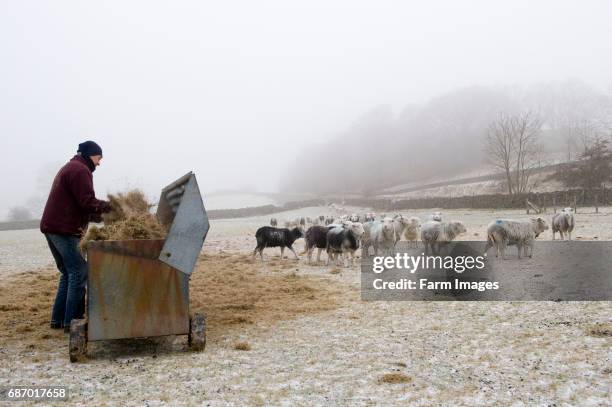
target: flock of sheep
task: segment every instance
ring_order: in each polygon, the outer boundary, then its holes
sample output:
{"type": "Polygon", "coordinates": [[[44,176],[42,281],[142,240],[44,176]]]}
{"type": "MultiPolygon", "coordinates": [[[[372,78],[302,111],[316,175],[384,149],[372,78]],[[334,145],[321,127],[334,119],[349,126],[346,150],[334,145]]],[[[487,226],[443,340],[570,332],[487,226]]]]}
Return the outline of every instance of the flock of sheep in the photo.
{"type": "MultiPolygon", "coordinates": [[[[257,245],[252,255],[259,253],[263,262],[263,249],[267,247],[281,247],[281,259],[286,247],[299,259],[292,246],[297,239],[305,237],[305,249],[303,254],[307,253],[308,263],[312,263],[312,256],[314,249],[318,249],[317,264],[324,249],[327,253],[327,266],[341,255],[345,266],[354,264],[355,252],[361,247],[363,253],[369,255],[371,246],[375,255],[393,255],[397,242],[403,238],[413,247],[418,247],[418,238],[423,242],[425,255],[431,250],[434,254],[439,253],[440,245],[452,241],[458,236],[468,231],[461,221],[443,222],[441,212],[433,212],[422,225],[419,217],[406,217],[401,214],[390,216],[382,214],[379,218],[373,213],[345,215],[338,217],[320,215],[315,218],[304,217],[286,221],[283,228],[278,228],[278,219],[271,218],[270,225],[259,228],[256,233],[257,245]]],[[[493,246],[496,250],[496,255],[505,258],[506,246],[517,245],[518,257],[533,255],[534,242],[537,237],[549,228],[546,221],[540,217],[527,220],[496,219],[487,226],[487,242],[484,254],[493,246]]],[[[569,240],[574,227],[574,216],[572,208],[566,208],[552,217],[552,237],[554,241],[557,231],[563,240],[566,233],[569,240]]]]}

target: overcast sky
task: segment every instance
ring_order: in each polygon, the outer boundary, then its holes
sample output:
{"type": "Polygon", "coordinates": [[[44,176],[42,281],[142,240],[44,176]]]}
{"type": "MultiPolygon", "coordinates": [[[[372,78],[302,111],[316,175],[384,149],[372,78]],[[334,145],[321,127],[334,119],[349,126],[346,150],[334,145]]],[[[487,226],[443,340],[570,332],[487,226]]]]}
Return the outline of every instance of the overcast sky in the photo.
{"type": "Polygon", "coordinates": [[[409,103],[423,103],[431,97],[459,87],[475,85],[501,86],[576,78],[612,92],[612,1],[354,1],[171,1],[158,2],[102,1],[0,1],[0,146],[2,153],[2,192],[0,196],[0,220],[11,206],[24,204],[32,195],[41,194],[40,177],[71,157],[80,141],[91,139],[103,146],[104,158],[93,178],[98,195],[137,186],[154,196],[170,181],[193,169],[204,193],[223,188],[255,187],[266,192],[276,190],[281,171],[305,171],[308,163],[294,162],[297,151],[306,144],[327,139],[346,129],[359,115],[381,104],[390,105],[396,113],[409,103]]]}

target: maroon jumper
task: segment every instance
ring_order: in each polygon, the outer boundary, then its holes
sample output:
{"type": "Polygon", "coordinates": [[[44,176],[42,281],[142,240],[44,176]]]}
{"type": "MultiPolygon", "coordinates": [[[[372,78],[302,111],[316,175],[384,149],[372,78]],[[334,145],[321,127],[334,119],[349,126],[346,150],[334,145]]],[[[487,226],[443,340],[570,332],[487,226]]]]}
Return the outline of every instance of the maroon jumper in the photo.
{"type": "Polygon", "coordinates": [[[96,199],[93,184],[93,175],[88,161],[80,155],[76,155],[60,169],[55,178],[47,201],[44,210],[40,225],[41,232],[55,234],[81,236],[85,233],[91,214],[101,214],[110,210],[110,204],[106,201],[96,199]]]}

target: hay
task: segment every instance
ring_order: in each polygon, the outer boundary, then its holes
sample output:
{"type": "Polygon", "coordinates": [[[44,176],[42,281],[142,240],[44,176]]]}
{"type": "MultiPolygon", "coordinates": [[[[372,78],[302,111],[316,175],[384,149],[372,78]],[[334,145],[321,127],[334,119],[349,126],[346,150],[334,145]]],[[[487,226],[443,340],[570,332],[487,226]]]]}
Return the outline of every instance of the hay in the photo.
{"type": "Polygon", "coordinates": [[[612,323],[608,322],[598,323],[589,327],[587,330],[587,334],[591,336],[604,338],[612,336],[612,323]]]}
{"type": "Polygon", "coordinates": [[[51,330],[49,326],[50,316],[59,277],[59,273],[54,268],[47,268],[35,274],[25,273],[12,276],[4,280],[2,284],[0,310],[0,347],[4,348],[10,343],[14,343],[25,349],[36,349],[42,351],[50,351],[67,343],[63,330],[51,330]]]}
{"type": "Polygon", "coordinates": [[[250,254],[234,254],[222,253],[215,255],[205,254],[201,256],[191,277],[190,286],[191,312],[204,312],[207,316],[207,327],[210,331],[208,337],[249,326],[269,325],[281,320],[293,319],[301,315],[317,313],[332,310],[340,306],[346,292],[339,284],[310,276],[302,276],[292,272],[285,271],[284,264],[262,266],[258,259],[253,260],[250,254]]]}
{"type": "Polygon", "coordinates": [[[411,377],[401,373],[389,373],[384,375],[378,380],[379,385],[380,384],[395,384],[408,383],[412,381],[411,377]]]}
{"type": "Polygon", "coordinates": [[[251,349],[251,345],[247,342],[237,342],[234,344],[234,348],[235,350],[246,351],[250,351],[251,349]]]}
{"type": "Polygon", "coordinates": [[[104,224],[110,224],[115,222],[122,221],[130,217],[145,214],[149,214],[151,209],[154,205],[148,202],[144,194],[141,190],[135,189],[124,193],[112,194],[108,194],[108,200],[113,208],[112,211],[103,215],[104,224]]]}
{"type": "Polygon", "coordinates": [[[108,199],[111,203],[112,211],[102,215],[104,226],[100,227],[93,225],[89,227],[85,236],[81,239],[80,246],[82,251],[85,251],[87,242],[99,240],[121,240],[144,239],[160,239],[164,238],[167,232],[159,223],[154,215],[150,214],[150,210],[153,205],[147,201],[142,191],[136,189],[123,193],[118,193],[117,195],[109,194],[108,199]]]}
{"type": "MultiPolygon", "coordinates": [[[[246,329],[271,326],[279,321],[291,319],[304,315],[329,311],[338,308],[347,295],[345,288],[337,283],[310,276],[302,276],[281,270],[266,270],[248,254],[243,254],[202,255],[190,280],[190,313],[201,312],[207,314],[207,341],[214,343],[224,336],[239,331],[242,335],[246,329]]],[[[23,352],[23,357],[32,357],[27,348],[45,352],[61,348],[68,355],[68,341],[62,330],[50,330],[49,325],[51,311],[60,273],[50,267],[35,273],[27,272],[8,277],[0,282],[0,348],[17,348],[23,352]]],[[[122,352],[119,344],[115,350],[122,352]]]]}

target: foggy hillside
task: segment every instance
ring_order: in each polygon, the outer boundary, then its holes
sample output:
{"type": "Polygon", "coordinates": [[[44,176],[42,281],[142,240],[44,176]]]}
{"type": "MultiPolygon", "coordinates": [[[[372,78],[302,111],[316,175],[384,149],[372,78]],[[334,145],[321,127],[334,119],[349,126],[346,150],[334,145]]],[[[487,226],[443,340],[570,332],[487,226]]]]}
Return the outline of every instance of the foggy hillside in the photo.
{"type": "Polygon", "coordinates": [[[313,144],[299,153],[294,165],[286,174],[281,184],[281,190],[288,192],[333,193],[365,193],[400,184],[452,177],[482,169],[494,171],[487,160],[483,147],[483,140],[489,125],[501,113],[535,112],[543,122],[540,139],[543,149],[542,164],[570,159],[579,151],[581,137],[597,134],[610,135],[612,127],[612,95],[596,90],[577,80],[534,85],[528,88],[500,88],[472,87],[453,91],[435,98],[421,106],[409,106],[395,115],[388,106],[380,106],[363,115],[344,131],[326,143],[313,144]]]}

